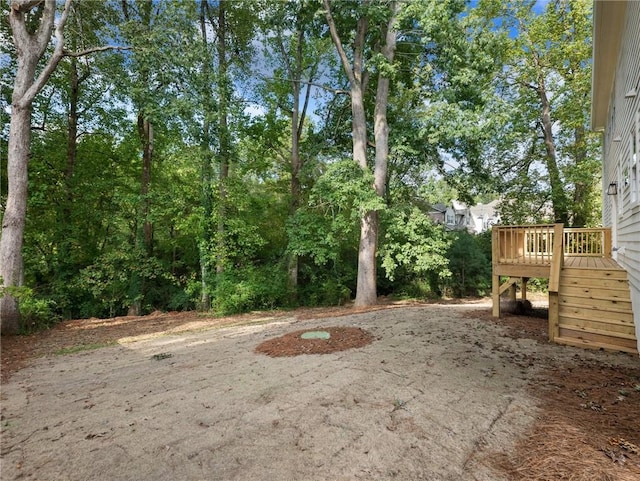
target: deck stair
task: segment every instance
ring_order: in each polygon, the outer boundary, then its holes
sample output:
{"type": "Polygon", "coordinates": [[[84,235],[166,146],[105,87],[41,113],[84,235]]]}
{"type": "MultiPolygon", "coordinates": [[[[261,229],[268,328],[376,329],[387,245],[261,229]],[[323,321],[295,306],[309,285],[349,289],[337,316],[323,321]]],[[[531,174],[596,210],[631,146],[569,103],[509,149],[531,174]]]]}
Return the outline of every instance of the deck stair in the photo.
{"type": "Polygon", "coordinates": [[[638,353],[638,343],[636,338],[631,296],[627,273],[612,257],[611,229],[607,228],[566,228],[561,224],[545,225],[511,226],[494,226],[492,234],[492,280],[493,315],[500,318],[500,297],[507,292],[512,301],[516,301],[516,288],[519,283],[522,300],[526,299],[527,279],[534,277],[549,278],[549,341],[572,346],[638,353]]]}
{"type": "Polygon", "coordinates": [[[571,262],[571,258],[567,258],[560,274],[558,301],[558,325],[554,342],[573,346],[601,348],[636,353],[637,348],[629,286],[626,271],[620,267],[613,260],[608,259],[604,266],[599,258],[597,268],[593,259],[585,258],[573,258],[578,262],[571,262]],[[592,267],[588,267],[587,260],[591,261],[592,267]],[[580,268],[581,261],[584,266],[580,268]]]}

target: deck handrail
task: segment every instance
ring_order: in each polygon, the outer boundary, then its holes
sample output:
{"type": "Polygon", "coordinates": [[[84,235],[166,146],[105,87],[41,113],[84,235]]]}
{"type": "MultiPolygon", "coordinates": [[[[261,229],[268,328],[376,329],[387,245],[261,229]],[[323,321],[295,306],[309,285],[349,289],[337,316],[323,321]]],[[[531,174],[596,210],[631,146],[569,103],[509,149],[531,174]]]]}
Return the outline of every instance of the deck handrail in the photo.
{"type": "Polygon", "coordinates": [[[555,226],[551,224],[546,225],[506,226],[493,226],[496,243],[494,250],[494,254],[497,258],[493,261],[501,264],[519,264],[550,265],[552,259],[553,251],[552,251],[554,231],[555,226]]]}
{"type": "Polygon", "coordinates": [[[611,228],[565,228],[563,234],[564,254],[570,256],[593,257],[611,257],[611,228]]]}
{"type": "Polygon", "coordinates": [[[563,256],[600,257],[611,257],[611,228],[570,228],[564,229],[562,224],[538,224],[540,225],[502,226],[494,226],[493,242],[497,244],[493,248],[494,262],[498,264],[520,264],[550,266],[556,257],[554,253],[555,237],[560,235],[563,256]]]}

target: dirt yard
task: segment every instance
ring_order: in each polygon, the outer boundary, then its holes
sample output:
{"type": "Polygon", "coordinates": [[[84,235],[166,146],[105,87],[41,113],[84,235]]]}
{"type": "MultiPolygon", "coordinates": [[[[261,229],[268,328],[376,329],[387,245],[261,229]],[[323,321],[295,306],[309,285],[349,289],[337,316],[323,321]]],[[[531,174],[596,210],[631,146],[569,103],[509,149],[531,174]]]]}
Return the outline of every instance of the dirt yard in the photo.
{"type": "Polygon", "coordinates": [[[191,313],[156,313],[150,316],[70,321],[33,336],[2,339],[1,480],[336,480],[553,480],[628,481],[640,479],[640,359],[629,355],[576,349],[548,344],[545,319],[538,310],[531,316],[509,316],[493,321],[487,301],[462,304],[389,304],[363,311],[341,308],[253,314],[226,318],[210,318],[191,313]]]}

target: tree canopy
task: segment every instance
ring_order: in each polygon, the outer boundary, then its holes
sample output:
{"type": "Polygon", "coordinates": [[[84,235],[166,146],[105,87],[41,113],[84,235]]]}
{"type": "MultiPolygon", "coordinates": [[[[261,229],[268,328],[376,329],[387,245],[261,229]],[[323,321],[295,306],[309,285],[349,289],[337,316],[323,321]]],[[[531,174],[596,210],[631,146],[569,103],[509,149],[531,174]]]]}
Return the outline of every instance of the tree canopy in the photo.
{"type": "Polygon", "coordinates": [[[488,264],[484,240],[448,231],[433,216],[433,206],[459,200],[470,204],[499,198],[502,220],[512,223],[557,221],[576,226],[594,225],[599,219],[597,138],[588,132],[591,25],[590,1],[552,0],[539,12],[534,1],[394,0],[130,0],[101,2],[14,0],[3,5],[7,20],[0,24],[0,74],[3,129],[0,138],[0,200],[2,215],[0,255],[2,333],[30,329],[64,318],[144,313],[154,310],[213,309],[222,313],[297,305],[336,304],[355,298],[360,305],[375,303],[378,294],[431,296],[483,294],[488,264]]]}

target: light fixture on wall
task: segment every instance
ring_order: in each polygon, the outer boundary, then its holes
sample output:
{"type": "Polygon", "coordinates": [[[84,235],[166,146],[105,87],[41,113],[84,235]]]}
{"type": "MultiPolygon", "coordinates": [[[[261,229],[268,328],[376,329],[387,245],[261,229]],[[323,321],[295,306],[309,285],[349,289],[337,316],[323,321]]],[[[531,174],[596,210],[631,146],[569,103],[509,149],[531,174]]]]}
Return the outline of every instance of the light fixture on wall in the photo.
{"type": "Polygon", "coordinates": [[[618,191],[618,185],[616,181],[609,183],[609,185],[607,191],[607,195],[617,195],[618,191]]]}
{"type": "Polygon", "coordinates": [[[613,141],[614,142],[621,142],[622,138],[621,135],[617,134],[619,135],[614,136],[613,141]]]}
{"type": "Polygon", "coordinates": [[[625,94],[625,98],[632,98],[636,97],[637,93],[636,88],[633,88],[625,94]]]}

